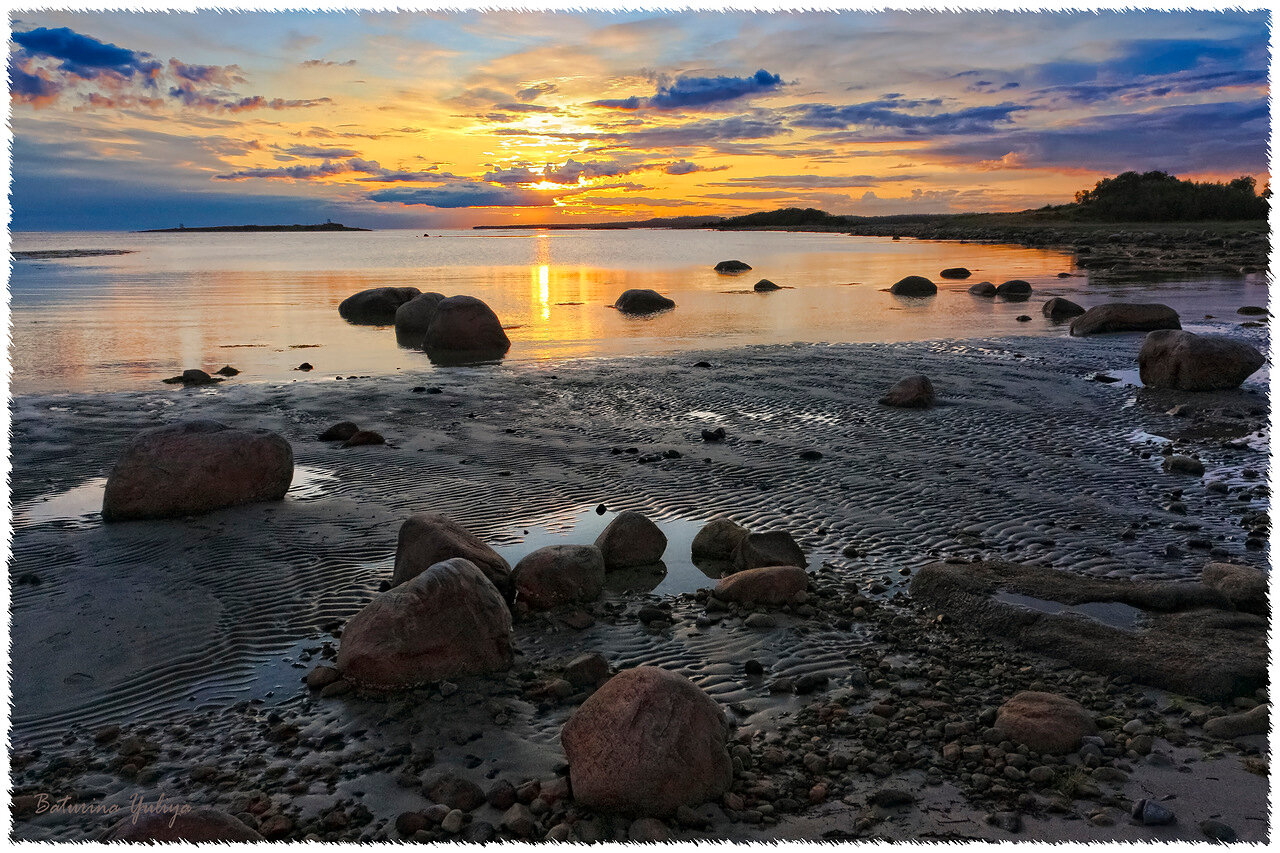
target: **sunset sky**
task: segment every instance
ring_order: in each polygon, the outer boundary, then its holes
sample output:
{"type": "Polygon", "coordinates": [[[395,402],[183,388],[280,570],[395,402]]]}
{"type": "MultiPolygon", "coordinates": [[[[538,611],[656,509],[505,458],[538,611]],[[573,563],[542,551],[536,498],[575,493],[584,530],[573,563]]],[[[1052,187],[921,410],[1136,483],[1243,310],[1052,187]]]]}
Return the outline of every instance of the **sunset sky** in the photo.
{"type": "Polygon", "coordinates": [[[30,12],[11,17],[10,70],[13,141],[13,230],[127,229],[222,224],[336,221],[370,227],[441,227],[510,222],[562,222],[750,212],[797,205],[858,214],[1020,209],[1070,201],[1074,191],[1120,171],[1160,169],[1185,177],[1220,180],[1247,173],[1267,182],[1268,17],[1262,12],[1014,13],[371,13],[106,13],[30,12]]]}

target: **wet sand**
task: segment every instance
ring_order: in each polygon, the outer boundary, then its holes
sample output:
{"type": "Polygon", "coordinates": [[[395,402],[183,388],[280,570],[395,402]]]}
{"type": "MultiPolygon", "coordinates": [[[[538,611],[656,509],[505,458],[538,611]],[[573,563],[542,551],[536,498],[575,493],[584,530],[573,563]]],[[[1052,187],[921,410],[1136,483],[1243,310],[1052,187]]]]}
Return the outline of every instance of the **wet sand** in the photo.
{"type": "MultiPolygon", "coordinates": [[[[904,593],[913,568],[947,555],[1033,562],[1092,576],[1190,580],[1214,554],[1266,566],[1266,552],[1246,549],[1242,512],[1266,509],[1266,377],[1255,376],[1240,392],[1194,396],[1219,411],[1206,420],[1171,416],[1166,395],[1089,379],[1100,370],[1124,377],[1134,364],[1141,335],[1078,339],[1031,338],[904,344],[758,347],[661,357],[448,369],[389,377],[122,393],[24,396],[13,400],[13,735],[15,792],[59,791],[105,803],[159,793],[242,813],[258,791],[291,826],[280,838],[396,839],[395,816],[425,807],[420,780],[450,769],[474,781],[552,779],[563,764],[558,729],[582,695],[555,697],[538,692],[566,661],[587,650],[602,653],[615,668],[656,663],[685,673],[729,710],[754,768],[734,789],[752,801],[781,807],[708,808],[708,828],[680,830],[688,838],[837,837],[1199,838],[1198,821],[1217,813],[1245,839],[1265,838],[1266,780],[1256,774],[1260,742],[1198,748],[1197,705],[1072,670],[975,638],[935,637],[904,593]],[[666,574],[614,578],[604,600],[580,614],[534,618],[516,625],[517,666],[508,677],[467,679],[382,700],[310,695],[299,679],[338,645],[333,633],[390,578],[397,526],[412,511],[446,512],[512,558],[549,541],[590,542],[598,525],[622,509],[641,509],[672,534],[666,574]],[[857,716],[886,699],[917,709],[930,680],[957,692],[941,715],[960,719],[1035,683],[1087,695],[1097,713],[1164,716],[1155,745],[1173,764],[1130,763],[1124,782],[1055,815],[1041,791],[1017,837],[982,821],[995,807],[959,776],[930,779],[914,753],[940,750],[920,725],[905,724],[899,746],[914,757],[880,776],[880,761],[817,775],[831,783],[829,801],[817,806],[778,787],[813,785],[813,771],[793,766],[807,737],[868,743],[866,730],[831,730],[832,706],[857,716]],[[300,475],[286,501],[227,510],[190,520],[101,525],[93,500],[120,447],[135,431],[186,416],[271,428],[291,439],[300,475]],[[701,522],[724,512],[753,529],[787,528],[808,551],[817,591],[812,604],[779,614],[772,629],[748,629],[740,613],[712,614],[695,592],[714,583],[676,549],[701,522]],[[1143,828],[1093,815],[1158,791],[1178,794],[1174,827],[1143,828]],[[898,378],[919,371],[931,376],[942,404],[928,412],[885,409],[875,401],[898,378]],[[1161,441],[1180,438],[1210,469],[1203,481],[1161,472],[1161,441]],[[343,450],[312,437],[340,419],[383,433],[389,444],[343,450]],[[919,803],[867,816],[866,795],[893,782],[913,789],[919,803]],[[807,675],[828,680],[804,696],[772,692],[769,685],[807,675]],[[639,606],[668,607],[670,620],[641,623],[639,606]],[[764,751],[780,743],[793,757],[769,768],[764,751]],[[764,663],[765,676],[745,676],[741,664],[752,657],[764,663]],[[724,443],[702,442],[702,428],[725,427],[724,443]],[[1186,515],[1168,510],[1172,490],[1181,489],[1186,515]],[[125,731],[98,744],[93,735],[116,724],[125,731]],[[1229,483],[1228,495],[1205,489],[1215,478],[1229,483]]],[[[19,816],[17,838],[84,838],[101,826],[101,817],[19,816]]],[[[483,806],[472,822],[498,822],[483,806]]]]}

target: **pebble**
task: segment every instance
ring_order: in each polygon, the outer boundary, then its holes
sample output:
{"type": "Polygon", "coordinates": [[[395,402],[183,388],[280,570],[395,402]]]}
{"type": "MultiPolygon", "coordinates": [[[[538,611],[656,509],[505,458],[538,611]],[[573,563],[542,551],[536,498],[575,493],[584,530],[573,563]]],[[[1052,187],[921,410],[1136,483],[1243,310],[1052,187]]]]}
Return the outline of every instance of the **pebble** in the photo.
{"type": "Polygon", "coordinates": [[[1135,822],[1148,826],[1166,825],[1175,822],[1176,817],[1172,811],[1152,800],[1143,798],[1137,801],[1131,811],[1131,816],[1135,822]]]}
{"type": "Polygon", "coordinates": [[[1238,836],[1234,829],[1228,825],[1220,821],[1211,819],[1200,822],[1199,828],[1204,835],[1212,840],[1224,843],[1233,843],[1238,841],[1238,836]]]}

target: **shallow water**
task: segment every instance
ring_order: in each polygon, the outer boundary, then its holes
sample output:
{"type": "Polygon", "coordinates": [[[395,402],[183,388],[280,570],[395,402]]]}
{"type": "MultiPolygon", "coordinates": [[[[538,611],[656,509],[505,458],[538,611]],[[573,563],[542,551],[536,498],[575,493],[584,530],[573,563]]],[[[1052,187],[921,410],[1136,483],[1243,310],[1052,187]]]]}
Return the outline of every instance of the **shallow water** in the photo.
{"type": "Polygon", "coordinates": [[[1114,300],[1165,301],[1189,319],[1211,314],[1210,328],[1234,328],[1240,304],[1266,304],[1265,277],[1134,284],[1094,284],[1064,253],[1015,247],[813,233],[638,230],[634,231],[440,232],[427,239],[418,232],[253,234],[20,233],[13,235],[13,250],[132,248],[133,254],[12,263],[13,392],[144,389],[189,367],[216,370],[229,363],[243,372],[231,381],[323,381],[338,376],[432,372],[426,354],[399,347],[390,328],[349,325],[336,314],[339,302],[360,289],[392,285],[481,297],[497,311],[512,338],[510,361],[647,354],[744,345],[801,342],[887,342],[1001,335],[1064,335],[1067,327],[1039,315],[1043,299],[1060,295],[1088,305],[1114,300]],[[627,288],[653,288],[675,299],[677,309],[644,318],[625,318],[610,305],[627,288]],[[977,298],[966,293],[972,281],[1028,279],[1036,291],[1026,302],[977,298]],[[909,274],[925,274],[940,284],[936,297],[910,299],[892,296],[883,289],[909,274]],[[740,258],[755,268],[739,276],[714,273],[716,261],[740,258]],[[967,281],[940,280],[938,271],[957,265],[974,271],[967,281]],[[750,290],[759,278],[770,278],[785,289],[763,295],[750,290]],[[304,360],[316,366],[310,373],[294,371],[304,360]]]}
{"type": "Polygon", "coordinates": [[[1088,602],[1075,605],[1004,591],[999,591],[992,596],[993,600],[1040,612],[1051,614],[1077,614],[1125,631],[1137,631],[1146,614],[1141,609],[1118,602],[1088,602]]]}

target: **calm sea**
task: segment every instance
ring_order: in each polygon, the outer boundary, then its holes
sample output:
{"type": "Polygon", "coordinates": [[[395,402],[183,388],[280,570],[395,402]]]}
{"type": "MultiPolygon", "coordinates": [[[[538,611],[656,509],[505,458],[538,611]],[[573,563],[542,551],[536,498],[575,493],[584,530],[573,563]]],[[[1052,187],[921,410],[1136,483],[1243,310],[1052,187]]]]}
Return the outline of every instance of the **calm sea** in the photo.
{"type": "Polygon", "coordinates": [[[520,361],[645,354],[761,343],[889,341],[1066,334],[1065,327],[1042,318],[1039,305],[1050,296],[1064,296],[1087,306],[1114,300],[1160,301],[1175,306],[1186,321],[1222,331],[1235,327],[1239,305],[1267,303],[1264,276],[1125,285],[1092,283],[1067,254],[1015,247],[802,233],[681,230],[507,232],[386,230],[377,232],[264,234],[15,233],[12,250],[129,249],[134,253],[116,256],[12,262],[12,393],[148,388],[188,367],[216,370],[228,363],[243,372],[235,381],[325,380],[337,375],[428,373],[433,369],[425,354],[398,346],[393,329],[348,325],[336,312],[341,300],[362,289],[390,284],[482,298],[499,314],[513,343],[508,359],[520,361]],[[676,300],[677,309],[647,318],[627,318],[610,305],[627,288],[653,288],[676,300]],[[1036,291],[1027,303],[996,301],[969,296],[969,283],[1028,279],[1036,291]],[[910,274],[927,275],[941,286],[936,298],[903,300],[882,290],[910,274]],[[738,276],[716,274],[715,262],[740,258],[754,269],[738,276]],[[967,282],[939,279],[939,270],[957,265],[974,271],[967,282]],[[787,289],[762,295],[751,291],[765,277],[787,289]],[[309,374],[294,370],[302,361],[315,366],[309,374]]]}

